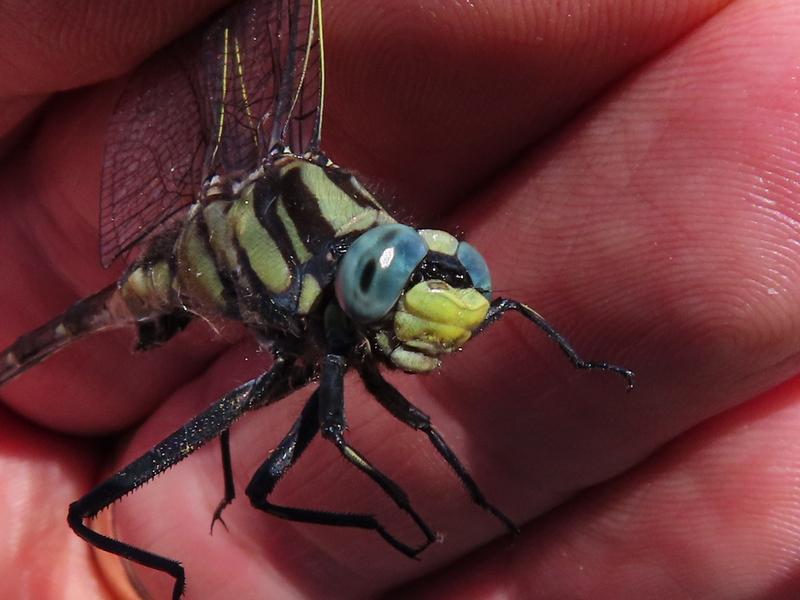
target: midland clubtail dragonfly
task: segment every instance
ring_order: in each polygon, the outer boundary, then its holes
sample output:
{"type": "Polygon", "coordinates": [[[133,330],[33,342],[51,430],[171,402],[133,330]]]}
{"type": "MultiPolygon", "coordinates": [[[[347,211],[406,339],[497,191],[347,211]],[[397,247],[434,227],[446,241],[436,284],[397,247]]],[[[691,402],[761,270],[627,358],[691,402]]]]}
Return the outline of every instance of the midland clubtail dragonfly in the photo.
{"type": "Polygon", "coordinates": [[[526,304],[493,295],[489,269],[476,248],[443,231],[413,228],[397,222],[353,175],[336,165],[320,149],[325,88],[321,0],[247,0],[220,13],[202,33],[187,38],[135,72],[110,120],[103,169],[101,208],[101,260],[105,266],[125,255],[131,264],[117,282],[83,300],[0,353],[0,385],[79,338],[109,328],[134,327],[138,334],[137,349],[146,351],[168,341],[195,318],[239,320],[273,356],[270,370],[238,387],[69,507],[68,523],[78,535],[96,547],[174,577],[173,598],[183,595],[186,577],[181,563],[97,532],[85,522],[216,437],[220,437],[226,494],[212,518],[216,521],[234,496],[228,429],[242,414],[278,401],[297,388],[317,382],[295,424],[251,479],[245,491],[253,507],[288,520],[371,530],[403,554],[414,558],[438,537],[411,505],[404,491],[349,445],[345,436],[343,376],[349,369],[357,372],[369,392],[394,417],[426,435],[474,500],[513,533],[516,525],[488,500],[426,415],[403,397],[382,375],[379,366],[422,374],[439,369],[441,356],[456,351],[508,311],[516,311],[537,325],[559,346],[576,368],[615,371],[633,385],[633,372],[608,363],[584,361],[549,323],[526,304]],[[272,490],[318,434],[335,445],[346,460],[374,481],[417,524],[426,541],[414,547],[396,538],[370,515],[318,511],[277,505],[268,501],[272,490]]]}

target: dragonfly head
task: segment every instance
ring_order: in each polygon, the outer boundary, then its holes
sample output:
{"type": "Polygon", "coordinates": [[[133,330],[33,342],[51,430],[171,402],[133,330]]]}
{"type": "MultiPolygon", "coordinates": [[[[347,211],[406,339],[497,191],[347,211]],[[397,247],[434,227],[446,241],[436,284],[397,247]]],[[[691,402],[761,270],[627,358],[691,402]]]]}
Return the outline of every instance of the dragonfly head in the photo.
{"type": "Polygon", "coordinates": [[[418,230],[402,224],[384,224],[366,231],[353,242],[340,262],[335,285],[337,299],[340,306],[352,320],[369,331],[378,349],[394,366],[409,372],[428,372],[439,367],[441,355],[460,349],[484,321],[490,305],[491,279],[486,262],[473,246],[439,230],[418,230]]]}

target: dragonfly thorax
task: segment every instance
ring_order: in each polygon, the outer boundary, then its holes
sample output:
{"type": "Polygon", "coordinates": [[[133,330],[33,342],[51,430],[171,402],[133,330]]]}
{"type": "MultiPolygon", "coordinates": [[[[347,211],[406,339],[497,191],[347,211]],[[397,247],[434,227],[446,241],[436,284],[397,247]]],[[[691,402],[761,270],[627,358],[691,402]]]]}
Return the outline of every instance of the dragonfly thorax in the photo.
{"type": "Polygon", "coordinates": [[[260,168],[235,186],[217,186],[229,191],[211,196],[193,206],[175,244],[176,270],[176,287],[185,306],[194,312],[210,316],[214,314],[238,318],[258,330],[277,329],[297,334],[304,328],[305,318],[317,309],[333,281],[338,256],[331,255],[332,246],[376,225],[395,222],[350,173],[332,165],[324,165],[293,155],[285,155],[260,168]]]}

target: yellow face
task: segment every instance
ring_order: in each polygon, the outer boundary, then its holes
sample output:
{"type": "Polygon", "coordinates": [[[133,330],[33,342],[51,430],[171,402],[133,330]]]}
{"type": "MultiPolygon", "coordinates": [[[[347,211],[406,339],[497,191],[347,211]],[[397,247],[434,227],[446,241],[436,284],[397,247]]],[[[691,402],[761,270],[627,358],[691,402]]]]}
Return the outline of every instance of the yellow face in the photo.
{"type": "Polygon", "coordinates": [[[440,354],[458,349],[470,338],[472,331],[484,320],[490,304],[483,295],[472,288],[458,289],[440,281],[423,281],[411,288],[402,298],[395,314],[394,322],[396,335],[406,346],[419,349],[431,354],[440,354]]]}
{"type": "Polygon", "coordinates": [[[470,338],[473,332],[485,319],[490,304],[483,294],[472,288],[454,288],[446,283],[434,280],[420,282],[407,291],[400,300],[394,316],[394,335],[402,343],[389,354],[392,362],[404,370],[414,372],[424,372],[439,368],[438,356],[460,349],[470,338]]]}

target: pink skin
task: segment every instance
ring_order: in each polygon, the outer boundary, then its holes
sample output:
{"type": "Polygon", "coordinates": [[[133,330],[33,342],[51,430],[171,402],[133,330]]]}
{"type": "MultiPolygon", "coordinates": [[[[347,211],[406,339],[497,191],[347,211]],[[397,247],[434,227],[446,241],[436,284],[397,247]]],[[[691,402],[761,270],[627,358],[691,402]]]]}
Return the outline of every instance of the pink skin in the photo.
{"type": "MultiPolygon", "coordinates": [[[[601,2],[459,3],[387,1],[372,9],[354,0],[330,0],[327,15],[330,90],[324,147],[339,163],[386,183],[395,213],[419,223],[462,231],[486,255],[499,291],[537,307],[587,358],[611,360],[636,370],[639,388],[630,395],[614,375],[576,372],[536,328],[512,314],[431,376],[396,379],[411,400],[428,412],[492,501],[521,524],[522,535],[511,542],[495,520],[475,508],[423,437],[395,422],[350,379],[348,411],[352,444],[406,488],[419,512],[447,538],[413,562],[368,532],[286,523],[253,510],[242,493],[250,475],[286,431],[308,392],[242,420],[231,433],[238,498],[224,515],[231,531],[207,529],[223,488],[216,442],[114,508],[121,538],[185,563],[191,599],[345,597],[391,592],[434,598],[794,598],[800,594],[799,404],[800,292],[800,83],[800,7],[794,2],[601,2]]],[[[87,1],[71,15],[25,2],[5,2],[0,26],[3,219],[0,223],[0,347],[115,278],[98,265],[96,223],[104,124],[122,84],[102,81],[123,74],[176,34],[195,25],[215,4],[157,1],[108,3],[87,1]]],[[[220,338],[199,323],[164,349],[130,357],[131,334],[108,334],[77,345],[5,387],[0,468],[5,539],[0,562],[2,597],[108,598],[88,549],[65,525],[66,505],[265,364],[251,340],[230,326],[220,338]]],[[[404,540],[420,537],[373,484],[343,462],[332,447],[317,441],[275,495],[284,504],[375,512],[404,540]]],[[[136,570],[157,598],[166,597],[172,581],[161,574],[136,570]]]]}

